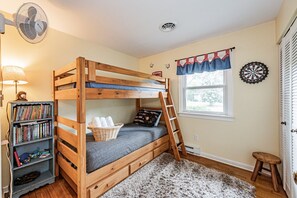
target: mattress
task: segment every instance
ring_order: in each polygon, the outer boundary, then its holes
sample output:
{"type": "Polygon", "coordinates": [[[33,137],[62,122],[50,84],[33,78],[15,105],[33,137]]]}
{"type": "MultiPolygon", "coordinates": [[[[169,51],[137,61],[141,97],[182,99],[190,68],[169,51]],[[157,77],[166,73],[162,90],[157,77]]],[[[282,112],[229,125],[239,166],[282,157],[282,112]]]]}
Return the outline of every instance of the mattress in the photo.
{"type": "MultiPolygon", "coordinates": [[[[162,91],[162,92],[166,91],[165,89],[155,88],[140,87],[130,86],[121,85],[111,84],[107,84],[91,82],[87,82],[86,84],[86,88],[92,88],[109,89],[114,89],[125,90],[142,91],[162,91]]],[[[61,86],[58,87],[58,90],[62,90],[67,89],[74,88],[76,87],[76,83],[74,83],[70,84],[61,86]]]]}
{"type": "Polygon", "coordinates": [[[88,174],[102,167],[123,157],[144,146],[167,134],[166,126],[162,125],[158,125],[157,127],[148,127],[140,126],[136,124],[125,124],[121,129],[116,139],[102,142],[95,142],[92,133],[87,134],[86,155],[87,162],[86,165],[86,170],[88,174]]]}

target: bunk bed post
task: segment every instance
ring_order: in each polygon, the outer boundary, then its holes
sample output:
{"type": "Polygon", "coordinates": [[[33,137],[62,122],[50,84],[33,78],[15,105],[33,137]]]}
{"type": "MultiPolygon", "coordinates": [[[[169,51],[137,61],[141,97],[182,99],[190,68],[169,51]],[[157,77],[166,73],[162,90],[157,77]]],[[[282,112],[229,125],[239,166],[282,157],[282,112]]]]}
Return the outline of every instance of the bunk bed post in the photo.
{"type": "MultiPolygon", "coordinates": [[[[55,92],[57,89],[55,86],[55,82],[56,78],[55,75],[55,71],[53,71],[52,81],[53,83],[53,91],[52,89],[54,104],[54,117],[55,125],[54,123],[55,128],[54,133],[54,139],[55,143],[54,145],[58,145],[57,144],[58,135],[57,137],[57,135],[56,128],[58,112],[58,100],[56,100],[55,93],[55,92]]],[[[59,171],[58,158],[56,158],[55,165],[55,176],[58,177],[59,175],[59,171]]],[[[54,152],[56,156],[57,152],[58,153],[57,147],[55,146],[54,152]]]]}
{"type": "Polygon", "coordinates": [[[80,57],[76,59],[77,81],[76,87],[77,97],[76,103],[77,109],[77,118],[78,128],[77,132],[78,138],[78,145],[77,149],[78,153],[78,162],[77,171],[78,175],[77,192],[77,196],[80,198],[86,198],[87,194],[86,193],[86,124],[85,126],[86,118],[86,109],[85,104],[86,106],[85,85],[85,66],[86,62],[84,58],[80,57]]]}
{"type": "Polygon", "coordinates": [[[170,83],[169,78],[166,78],[165,81],[165,88],[167,92],[170,92],[170,83]]]}
{"type": "Polygon", "coordinates": [[[89,81],[96,82],[96,62],[92,61],[87,61],[87,66],[88,70],[87,79],[89,81]]]}
{"type": "Polygon", "coordinates": [[[141,106],[141,101],[138,97],[136,100],[136,112],[138,112],[140,110],[141,106]]]}

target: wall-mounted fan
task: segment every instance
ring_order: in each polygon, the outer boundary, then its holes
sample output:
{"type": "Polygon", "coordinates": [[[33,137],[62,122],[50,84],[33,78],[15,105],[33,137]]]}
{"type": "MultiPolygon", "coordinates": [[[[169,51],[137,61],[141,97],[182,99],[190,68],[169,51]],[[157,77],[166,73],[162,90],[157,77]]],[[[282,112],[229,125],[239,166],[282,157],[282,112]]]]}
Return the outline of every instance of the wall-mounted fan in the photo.
{"type": "Polygon", "coordinates": [[[44,39],[46,35],[48,27],[48,23],[46,15],[42,8],[38,5],[30,2],[31,3],[26,3],[24,4],[20,7],[15,15],[15,17],[14,21],[10,21],[10,20],[4,18],[4,17],[0,12],[0,33],[5,33],[5,24],[15,26],[22,37],[28,42],[33,44],[38,43],[44,39]]]}
{"type": "Polygon", "coordinates": [[[28,42],[33,44],[41,42],[45,37],[48,29],[48,21],[45,13],[42,8],[38,5],[30,2],[31,3],[26,3],[21,6],[18,10],[16,14],[14,14],[14,21],[9,20],[5,18],[3,14],[0,13],[0,107],[2,107],[3,97],[2,91],[3,89],[2,66],[1,55],[1,34],[5,34],[5,25],[9,25],[14,26],[16,27],[20,35],[28,42]]]}
{"type": "Polygon", "coordinates": [[[21,36],[27,41],[31,43],[37,43],[43,40],[47,32],[48,26],[47,18],[45,13],[42,9],[41,7],[36,4],[32,3],[26,3],[21,6],[18,11],[16,15],[16,26],[21,36]]]}

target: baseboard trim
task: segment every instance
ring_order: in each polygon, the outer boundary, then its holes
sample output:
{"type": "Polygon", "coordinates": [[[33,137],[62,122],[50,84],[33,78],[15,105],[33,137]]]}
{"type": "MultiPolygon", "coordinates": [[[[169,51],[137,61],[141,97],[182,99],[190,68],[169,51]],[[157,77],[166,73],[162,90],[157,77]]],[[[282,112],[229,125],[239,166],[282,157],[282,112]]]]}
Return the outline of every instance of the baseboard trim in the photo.
{"type": "Polygon", "coordinates": [[[4,186],[2,189],[2,197],[5,198],[5,196],[3,196],[7,193],[9,193],[9,186],[4,186]]]}
{"type": "Polygon", "coordinates": [[[250,165],[243,163],[231,160],[221,157],[220,157],[214,155],[203,152],[201,152],[201,157],[202,157],[213,160],[219,162],[232,166],[242,169],[247,170],[252,172],[254,167],[250,165]]]}

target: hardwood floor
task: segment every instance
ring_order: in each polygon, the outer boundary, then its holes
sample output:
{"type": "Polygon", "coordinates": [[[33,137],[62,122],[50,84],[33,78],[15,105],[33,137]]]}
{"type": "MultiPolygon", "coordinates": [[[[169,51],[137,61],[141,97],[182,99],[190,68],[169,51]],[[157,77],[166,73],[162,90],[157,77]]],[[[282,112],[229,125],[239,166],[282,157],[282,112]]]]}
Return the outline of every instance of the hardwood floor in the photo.
{"type": "Polygon", "coordinates": [[[60,178],[58,178],[55,183],[48,185],[45,186],[29,193],[20,197],[24,198],[76,198],[76,194],[64,179],[60,178]]]}
{"type": "MultiPolygon", "coordinates": [[[[251,172],[234,167],[201,157],[191,155],[187,155],[186,159],[205,165],[207,167],[212,168],[236,177],[243,180],[248,182],[256,187],[256,194],[257,198],[283,198],[287,197],[285,192],[280,186],[280,192],[274,192],[271,181],[270,177],[262,175],[257,178],[256,182],[252,182],[250,179],[253,172],[251,172]]],[[[59,197],[68,198],[72,198],[77,197],[75,193],[63,178],[58,178],[56,182],[50,185],[47,185],[39,189],[22,196],[22,198],[61,198],[59,197]]]]}

